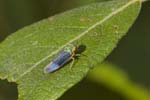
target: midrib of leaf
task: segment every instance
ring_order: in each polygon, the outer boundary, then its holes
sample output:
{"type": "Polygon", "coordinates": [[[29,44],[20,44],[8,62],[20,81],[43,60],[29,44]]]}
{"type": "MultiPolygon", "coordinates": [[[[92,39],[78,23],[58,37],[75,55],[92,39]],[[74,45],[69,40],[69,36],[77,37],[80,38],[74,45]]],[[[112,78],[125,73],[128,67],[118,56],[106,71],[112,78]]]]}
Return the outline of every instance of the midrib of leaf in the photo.
{"type": "Polygon", "coordinates": [[[108,16],[107,16],[93,25],[87,29],[87,30],[83,32],[79,35],[69,41],[65,44],[63,45],[59,48],[53,52],[49,55],[45,57],[36,63],[27,70],[22,74],[14,81],[16,81],[23,77],[25,75],[30,72],[40,64],[44,61],[56,54],[66,46],[69,44],[70,44],[79,39],[83,36],[85,35],[91,30],[98,26],[103,24],[105,22],[111,18],[115,15],[119,13],[125,9],[129,6],[137,2],[141,2],[144,0],[132,0],[130,1],[115,11],[111,12],[113,13],[108,14],[108,16]]]}

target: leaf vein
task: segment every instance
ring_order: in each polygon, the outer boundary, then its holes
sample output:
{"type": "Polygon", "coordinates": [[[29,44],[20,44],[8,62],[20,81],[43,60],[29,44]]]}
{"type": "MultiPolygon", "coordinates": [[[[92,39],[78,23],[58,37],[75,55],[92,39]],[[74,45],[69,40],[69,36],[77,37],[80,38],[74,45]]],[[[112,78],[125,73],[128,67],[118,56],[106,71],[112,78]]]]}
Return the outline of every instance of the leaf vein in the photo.
{"type": "Polygon", "coordinates": [[[75,41],[77,40],[86,34],[91,30],[95,28],[95,27],[100,25],[107,21],[108,20],[115,15],[119,13],[125,9],[129,6],[133,4],[138,1],[140,0],[132,0],[130,1],[121,7],[114,11],[109,14],[101,20],[96,23],[83,32],[79,35],[66,43],[66,44],[63,45],[55,51],[53,52],[49,55],[45,57],[36,63],[28,69],[15,80],[18,80],[25,75],[31,71],[44,61],[56,54],[66,46],[69,44],[70,44],[75,41]]]}

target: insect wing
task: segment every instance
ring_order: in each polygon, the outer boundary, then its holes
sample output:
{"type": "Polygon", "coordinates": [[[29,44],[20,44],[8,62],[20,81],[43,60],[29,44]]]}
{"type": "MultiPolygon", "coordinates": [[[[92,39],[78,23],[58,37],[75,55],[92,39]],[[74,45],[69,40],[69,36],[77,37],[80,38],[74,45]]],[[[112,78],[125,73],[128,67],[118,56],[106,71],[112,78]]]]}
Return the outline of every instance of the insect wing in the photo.
{"type": "Polygon", "coordinates": [[[62,66],[70,60],[71,54],[68,52],[63,52],[65,51],[61,52],[57,58],[53,61],[54,63],[60,65],[58,66],[62,66]]]}
{"type": "Polygon", "coordinates": [[[44,72],[46,73],[50,73],[55,71],[61,67],[70,60],[71,54],[68,52],[64,52],[64,51],[60,53],[57,58],[50,63],[50,64],[45,67],[44,72]]]}
{"type": "Polygon", "coordinates": [[[50,73],[55,71],[56,70],[60,68],[60,66],[59,65],[54,63],[55,62],[52,62],[44,68],[44,72],[46,73],[50,73]]]}

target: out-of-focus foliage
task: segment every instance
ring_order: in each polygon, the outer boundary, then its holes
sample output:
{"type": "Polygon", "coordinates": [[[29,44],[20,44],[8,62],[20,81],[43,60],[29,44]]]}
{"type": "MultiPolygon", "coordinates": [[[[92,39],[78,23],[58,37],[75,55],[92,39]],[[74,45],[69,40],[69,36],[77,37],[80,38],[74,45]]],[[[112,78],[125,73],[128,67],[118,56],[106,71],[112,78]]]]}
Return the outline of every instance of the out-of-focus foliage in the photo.
{"type": "Polygon", "coordinates": [[[139,86],[135,83],[134,83],[130,80],[128,75],[123,71],[117,68],[118,67],[108,63],[104,63],[102,64],[97,67],[92,71],[90,72],[89,77],[91,80],[99,83],[103,83],[105,85],[109,87],[113,90],[118,92],[119,93],[123,95],[129,100],[148,100],[147,90],[143,88],[140,86],[139,86]]]}
{"type": "Polygon", "coordinates": [[[0,100],[17,100],[17,93],[18,95],[16,85],[15,83],[9,83],[5,80],[1,81],[0,82],[0,100]]]}

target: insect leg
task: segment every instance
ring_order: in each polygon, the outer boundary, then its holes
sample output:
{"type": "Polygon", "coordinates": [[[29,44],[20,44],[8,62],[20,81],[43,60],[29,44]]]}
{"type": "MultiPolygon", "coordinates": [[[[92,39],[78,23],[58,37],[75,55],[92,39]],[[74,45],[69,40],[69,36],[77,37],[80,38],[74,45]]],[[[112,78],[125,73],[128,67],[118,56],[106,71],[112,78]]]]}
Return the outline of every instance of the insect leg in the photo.
{"type": "MultiPolygon", "coordinates": [[[[72,61],[70,66],[70,70],[72,70],[72,68],[75,62],[75,57],[80,57],[82,55],[80,54],[75,54],[75,56],[72,56],[71,59],[72,61]]],[[[85,56],[85,55],[84,54],[84,56],[85,56]]]]}
{"type": "Polygon", "coordinates": [[[71,71],[74,64],[75,58],[73,57],[71,57],[72,61],[70,67],[70,69],[71,71]]]}
{"type": "Polygon", "coordinates": [[[75,57],[80,57],[82,55],[80,54],[75,54],[75,57]]]}

